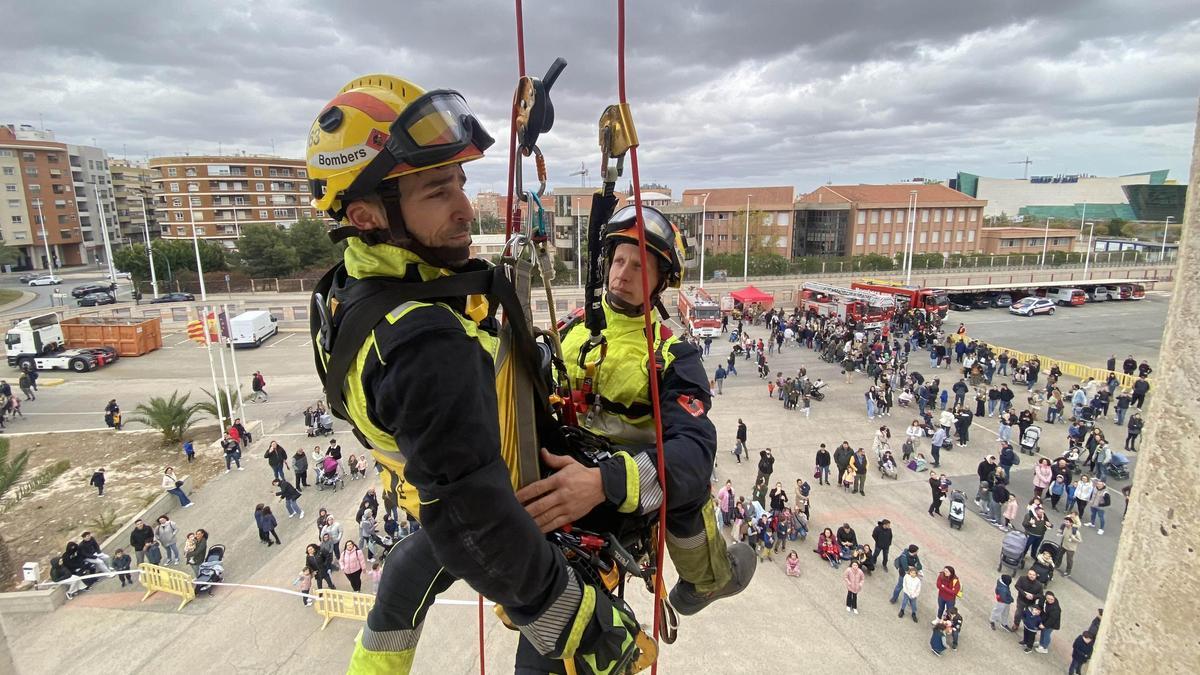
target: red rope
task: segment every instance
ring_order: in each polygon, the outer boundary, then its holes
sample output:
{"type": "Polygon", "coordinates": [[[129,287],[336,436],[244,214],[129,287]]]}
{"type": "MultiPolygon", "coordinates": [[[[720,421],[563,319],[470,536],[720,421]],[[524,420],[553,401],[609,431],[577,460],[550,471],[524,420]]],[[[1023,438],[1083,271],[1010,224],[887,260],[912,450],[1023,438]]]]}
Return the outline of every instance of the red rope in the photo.
{"type": "MultiPolygon", "coordinates": [[[[658,378],[656,373],[651,373],[649,380],[655,430],[658,478],[663,495],[659,510],[658,535],[656,545],[656,568],[654,590],[654,611],[653,638],[658,641],[662,609],[659,600],[663,590],[663,577],[667,498],[667,489],[665,476],[663,432],[661,422],[662,416],[658,378]]],[[[645,333],[650,367],[655,368],[655,340],[657,336],[653,328],[653,313],[656,309],[649,301],[650,284],[648,270],[648,257],[641,197],[639,168],[636,147],[630,147],[630,157],[642,279],[645,333]]],[[[626,104],[625,48],[625,0],[618,0],[618,82],[620,103],[626,104]]],[[[657,675],[657,658],[651,668],[651,675],[657,675]]]]}
{"type": "MultiPolygon", "coordinates": [[[[506,256],[512,252],[507,249],[507,242],[519,228],[519,201],[514,202],[516,162],[521,161],[517,155],[517,107],[514,100],[510,120],[510,135],[506,214],[506,256]]],[[[523,13],[522,0],[515,0],[516,34],[519,77],[524,77],[526,73],[523,22],[523,13]]]]}

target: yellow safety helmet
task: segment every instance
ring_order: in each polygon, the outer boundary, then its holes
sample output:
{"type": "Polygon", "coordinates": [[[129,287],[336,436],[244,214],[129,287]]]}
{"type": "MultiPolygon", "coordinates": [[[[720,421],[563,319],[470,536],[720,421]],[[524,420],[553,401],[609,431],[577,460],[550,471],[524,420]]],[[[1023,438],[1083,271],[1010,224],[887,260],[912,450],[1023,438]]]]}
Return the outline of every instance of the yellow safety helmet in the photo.
{"type": "Polygon", "coordinates": [[[374,74],[360,77],[345,85],[323,109],[314,122],[308,135],[306,157],[313,207],[326,212],[335,222],[344,220],[346,202],[372,194],[383,180],[428,169],[479,159],[493,142],[459,93],[451,90],[425,91],[412,83],[389,75],[374,74]]]}

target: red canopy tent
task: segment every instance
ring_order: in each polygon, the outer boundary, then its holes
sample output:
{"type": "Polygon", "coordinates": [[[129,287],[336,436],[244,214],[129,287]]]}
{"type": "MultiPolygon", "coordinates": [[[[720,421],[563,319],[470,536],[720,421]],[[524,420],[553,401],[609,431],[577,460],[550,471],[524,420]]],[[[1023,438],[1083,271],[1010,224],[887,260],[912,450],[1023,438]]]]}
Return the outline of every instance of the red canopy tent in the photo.
{"type": "Polygon", "coordinates": [[[757,304],[765,308],[770,308],[774,303],[774,298],[773,296],[763,292],[752,285],[750,285],[742,289],[735,291],[730,294],[735,300],[741,303],[745,306],[749,306],[757,304]]]}

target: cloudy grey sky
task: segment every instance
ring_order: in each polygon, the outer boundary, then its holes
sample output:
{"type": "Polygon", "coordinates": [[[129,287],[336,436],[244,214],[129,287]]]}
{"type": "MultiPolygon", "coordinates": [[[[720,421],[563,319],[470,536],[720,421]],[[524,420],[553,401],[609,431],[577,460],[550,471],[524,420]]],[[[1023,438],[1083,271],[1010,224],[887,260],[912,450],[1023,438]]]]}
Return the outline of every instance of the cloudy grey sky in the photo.
{"type": "MultiPolygon", "coordinates": [[[[628,87],[642,143],[642,178],[675,187],[794,184],[802,193],[826,182],[887,182],[919,176],[945,179],[960,169],[995,176],[1021,176],[1023,157],[1033,158],[1033,174],[1086,172],[1105,176],[1167,167],[1175,179],[1186,180],[1200,85],[1200,9],[1195,0],[739,0],[629,0],[628,87]]],[[[390,72],[430,88],[461,89],[499,143],[469,171],[474,188],[504,190],[509,106],[516,77],[513,3],[507,0],[374,2],[285,0],[178,2],[7,1],[0,33],[0,122],[44,124],[68,142],[98,143],[116,157],[243,150],[301,157],[306,130],[323,104],[353,75],[390,72]]],[[[552,185],[579,185],[569,174],[586,161],[596,179],[595,123],[604,105],[616,101],[615,1],[525,0],[528,69],[539,76],[557,55],[570,63],[555,90],[557,125],[541,145],[549,160],[552,185]]]]}

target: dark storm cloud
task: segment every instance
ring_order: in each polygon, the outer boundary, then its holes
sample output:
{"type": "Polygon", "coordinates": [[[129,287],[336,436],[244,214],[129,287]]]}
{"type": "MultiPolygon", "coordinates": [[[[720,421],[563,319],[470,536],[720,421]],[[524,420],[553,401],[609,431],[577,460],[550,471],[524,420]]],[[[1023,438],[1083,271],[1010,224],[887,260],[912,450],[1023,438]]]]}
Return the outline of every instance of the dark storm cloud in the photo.
{"type": "MultiPolygon", "coordinates": [[[[628,2],[628,85],[642,141],[643,178],[674,186],[792,184],[802,193],[825,181],[878,182],[918,176],[945,177],[960,169],[995,175],[1019,175],[1023,167],[1007,164],[1030,154],[1034,172],[1085,171],[1104,175],[1165,167],[1184,180],[1200,79],[1200,15],[1192,0],[1143,3],[1116,0],[773,2],[628,2]]],[[[267,2],[10,3],[0,35],[5,67],[0,73],[0,121],[37,123],[39,113],[63,140],[100,143],[116,156],[243,150],[299,156],[310,119],[346,80],[366,72],[391,72],[426,86],[462,89],[500,144],[470,171],[473,185],[503,188],[508,113],[516,72],[512,2],[451,0],[436,2],[267,2]]],[[[571,62],[556,88],[557,126],[543,142],[554,184],[578,184],[567,175],[583,162],[596,171],[595,122],[603,106],[616,100],[615,3],[529,0],[524,4],[528,71],[539,76],[557,55],[571,62]]]]}

